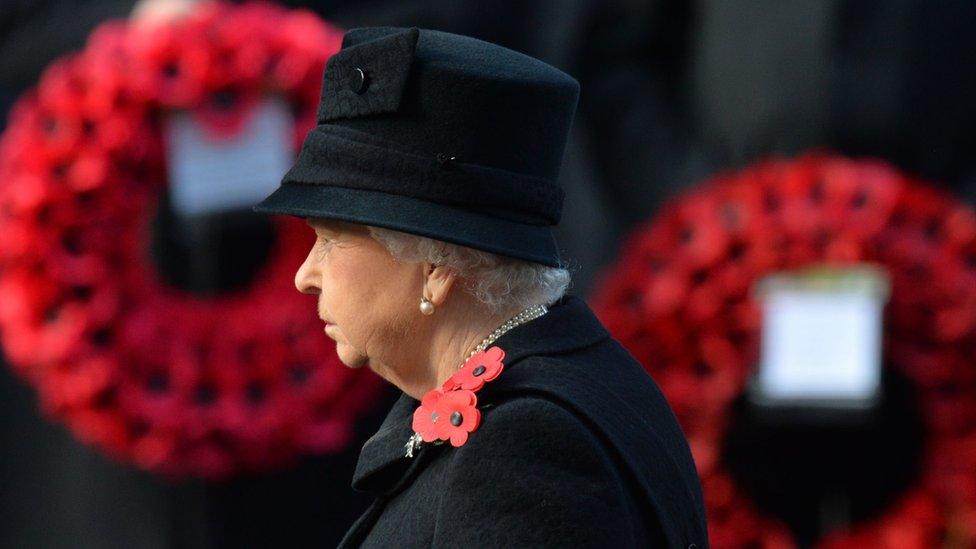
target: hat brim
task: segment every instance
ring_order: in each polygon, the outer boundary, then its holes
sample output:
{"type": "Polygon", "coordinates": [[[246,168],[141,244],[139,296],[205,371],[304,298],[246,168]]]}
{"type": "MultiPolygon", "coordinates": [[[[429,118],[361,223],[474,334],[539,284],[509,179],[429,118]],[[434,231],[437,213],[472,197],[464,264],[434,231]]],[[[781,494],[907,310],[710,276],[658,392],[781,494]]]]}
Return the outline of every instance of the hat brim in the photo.
{"type": "Polygon", "coordinates": [[[554,267],[563,267],[553,233],[549,226],[532,225],[491,217],[478,213],[414,198],[376,191],[317,184],[284,183],[274,192],[252,208],[254,212],[340,220],[391,229],[453,243],[505,256],[534,262],[554,267]]]}

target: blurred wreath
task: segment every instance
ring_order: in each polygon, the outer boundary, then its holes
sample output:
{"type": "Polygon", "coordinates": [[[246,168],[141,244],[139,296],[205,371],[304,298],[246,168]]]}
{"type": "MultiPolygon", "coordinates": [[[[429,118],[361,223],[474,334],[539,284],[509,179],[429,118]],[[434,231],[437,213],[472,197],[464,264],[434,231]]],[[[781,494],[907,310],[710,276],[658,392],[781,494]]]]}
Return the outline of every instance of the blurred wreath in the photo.
{"type": "Polygon", "coordinates": [[[768,273],[802,268],[813,264],[848,265],[867,261],[882,266],[892,279],[892,293],[885,317],[884,349],[888,363],[911,381],[917,391],[925,434],[920,480],[888,505],[883,514],[845,531],[829,533],[817,543],[819,547],[971,547],[976,545],[976,370],[972,359],[976,354],[976,216],[972,208],[877,161],[849,159],[826,153],[811,153],[794,160],[770,160],[712,178],[666,205],[661,214],[634,232],[621,249],[619,261],[603,273],[592,303],[611,332],[640,360],[661,386],[689,439],[703,484],[711,540],[715,547],[793,547],[797,544],[786,525],[760,512],[731,474],[721,448],[730,423],[733,402],[742,394],[758,354],[760,311],[750,292],[756,281],[768,273]]]}
{"type": "Polygon", "coordinates": [[[59,59],[46,69],[39,84],[16,101],[0,146],[0,341],[13,369],[36,388],[43,412],[66,423],[77,437],[115,457],[168,476],[192,475],[213,478],[281,466],[306,453],[337,452],[348,444],[356,416],[366,410],[380,385],[374,375],[341,367],[310,303],[292,287],[293,273],[311,243],[299,219],[275,218],[276,247],[245,288],[215,296],[193,295],[161,282],[148,252],[153,214],[168,185],[161,131],[166,113],[185,109],[217,139],[235,134],[262,97],[283,97],[296,117],[292,146],[297,150],[315,120],[324,63],[340,46],[343,32],[304,10],[289,11],[265,2],[200,4],[178,17],[147,24],[110,20],[94,30],[84,50],[59,59]]]}

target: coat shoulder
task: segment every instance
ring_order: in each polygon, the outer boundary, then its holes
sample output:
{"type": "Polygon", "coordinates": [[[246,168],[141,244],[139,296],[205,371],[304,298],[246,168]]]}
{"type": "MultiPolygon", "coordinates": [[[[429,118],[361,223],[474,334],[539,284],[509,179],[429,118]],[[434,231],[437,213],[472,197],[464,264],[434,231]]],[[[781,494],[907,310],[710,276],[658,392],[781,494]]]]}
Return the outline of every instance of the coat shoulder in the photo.
{"type": "Polygon", "coordinates": [[[482,421],[477,431],[472,434],[468,443],[457,449],[454,455],[455,459],[464,459],[469,454],[488,452],[495,454],[501,451],[507,456],[529,459],[554,459],[543,463],[559,463],[569,450],[588,456],[594,462],[611,462],[605,446],[581,418],[564,406],[548,398],[531,394],[500,399],[482,407],[482,421]]]}
{"type": "MultiPolygon", "coordinates": [[[[688,444],[675,416],[658,386],[639,363],[616,340],[606,339],[596,344],[573,352],[525,357],[506,370],[500,378],[485,387],[485,402],[513,403],[526,395],[542,397],[553,404],[545,404],[550,411],[560,409],[552,418],[563,418],[555,425],[546,425],[544,432],[574,433],[578,436],[547,437],[546,444],[535,446],[536,450],[563,453],[565,459],[585,459],[587,452],[605,458],[609,456],[617,474],[626,479],[625,483],[637,492],[644,508],[649,509],[645,522],[666,531],[667,545],[686,546],[692,543],[703,546],[707,538],[702,495],[696,467],[688,444]]],[[[513,423],[500,414],[494,418],[486,416],[484,429],[496,429],[500,423],[513,423]]],[[[531,415],[524,408],[520,414],[531,415]]]]}
{"type": "Polygon", "coordinates": [[[645,540],[640,508],[605,446],[584,422],[572,412],[549,399],[530,395],[506,399],[485,410],[482,425],[462,447],[451,449],[443,475],[442,498],[438,507],[435,539],[453,545],[465,540],[477,541],[478,546],[555,546],[574,539],[574,546],[584,547],[641,545],[645,540]]]}

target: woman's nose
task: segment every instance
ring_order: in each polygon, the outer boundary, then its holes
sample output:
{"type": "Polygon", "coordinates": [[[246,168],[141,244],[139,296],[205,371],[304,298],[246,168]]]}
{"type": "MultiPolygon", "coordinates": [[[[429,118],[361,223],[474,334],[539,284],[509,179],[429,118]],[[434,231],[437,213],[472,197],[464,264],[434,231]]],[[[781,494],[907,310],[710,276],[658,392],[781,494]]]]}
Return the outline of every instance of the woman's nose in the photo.
{"type": "Polygon", "coordinates": [[[316,294],[319,292],[319,288],[314,284],[315,279],[311,268],[310,259],[311,254],[308,255],[297,271],[295,277],[295,286],[300,293],[307,294],[316,294]]]}

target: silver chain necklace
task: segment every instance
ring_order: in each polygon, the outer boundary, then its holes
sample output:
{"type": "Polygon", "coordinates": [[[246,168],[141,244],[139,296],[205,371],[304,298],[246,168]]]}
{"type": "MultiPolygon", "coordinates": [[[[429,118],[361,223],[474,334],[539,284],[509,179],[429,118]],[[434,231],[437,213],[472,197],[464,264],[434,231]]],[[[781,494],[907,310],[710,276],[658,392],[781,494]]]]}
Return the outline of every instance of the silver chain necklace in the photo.
{"type": "Polygon", "coordinates": [[[508,331],[517,326],[543,315],[548,311],[544,304],[539,304],[525,309],[513,317],[497,328],[480,342],[459,365],[458,370],[472,357],[476,354],[483,351],[492,343],[508,331]]]}
{"type": "MultiPolygon", "coordinates": [[[[483,351],[492,343],[508,331],[519,325],[539,317],[546,313],[548,310],[544,304],[539,304],[525,309],[513,317],[497,328],[480,342],[468,356],[458,367],[459,369],[472,357],[478,353],[483,351]]],[[[412,458],[415,450],[419,449],[423,442],[420,434],[415,432],[408,440],[405,445],[406,451],[405,457],[412,458]]]]}

